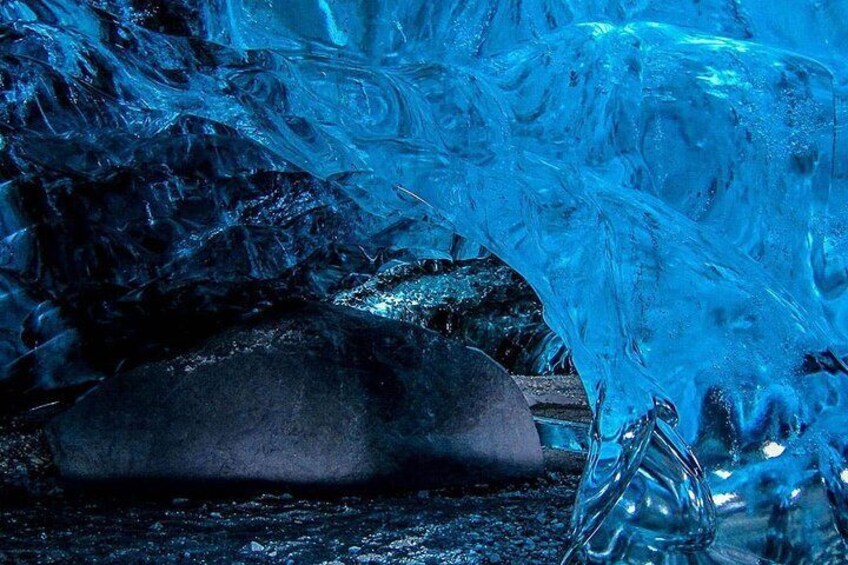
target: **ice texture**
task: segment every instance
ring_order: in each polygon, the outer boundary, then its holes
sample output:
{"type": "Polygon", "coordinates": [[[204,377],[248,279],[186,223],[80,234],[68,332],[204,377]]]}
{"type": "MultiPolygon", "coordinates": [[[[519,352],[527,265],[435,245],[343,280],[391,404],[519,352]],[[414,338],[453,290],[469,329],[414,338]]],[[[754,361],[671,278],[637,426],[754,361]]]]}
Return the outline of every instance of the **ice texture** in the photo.
{"type": "MultiPolygon", "coordinates": [[[[28,355],[47,365],[72,351],[75,331],[100,315],[77,315],[98,302],[66,289],[93,283],[126,287],[100,311],[106,319],[122,304],[134,308],[147,281],[207,282],[272,280],[295,294],[304,287],[291,273],[336,240],[351,249],[389,232],[389,248],[421,250],[420,256],[456,256],[456,237],[486,247],[522,276],[542,299],[547,322],[569,348],[594,410],[590,450],[568,539],[562,540],[566,559],[636,562],[728,561],[837,562],[845,558],[848,503],[847,379],[843,357],[848,325],[848,164],[845,154],[847,4],[839,0],[500,0],[457,2],[365,0],[8,0],[0,5],[0,119],[2,187],[4,356],[28,355]],[[296,182],[308,182],[307,205],[339,219],[328,227],[311,213],[264,224],[296,189],[296,182]],[[447,234],[450,245],[428,245],[432,233],[447,234]],[[34,322],[41,333],[14,331],[34,322]],[[221,200],[232,185],[238,197],[221,200]],[[268,241],[254,230],[266,224],[268,241]],[[108,269],[94,268],[106,256],[108,269]]],[[[324,273],[341,261],[326,261],[315,272],[324,273]]]]}
{"type": "Polygon", "coordinates": [[[332,299],[334,303],[370,312],[377,315],[422,326],[481,350],[488,354],[513,374],[524,375],[566,375],[574,373],[568,349],[562,341],[544,322],[541,305],[532,289],[512,270],[494,257],[460,261],[448,260],[428,260],[389,268],[360,285],[337,293],[332,299]]]}

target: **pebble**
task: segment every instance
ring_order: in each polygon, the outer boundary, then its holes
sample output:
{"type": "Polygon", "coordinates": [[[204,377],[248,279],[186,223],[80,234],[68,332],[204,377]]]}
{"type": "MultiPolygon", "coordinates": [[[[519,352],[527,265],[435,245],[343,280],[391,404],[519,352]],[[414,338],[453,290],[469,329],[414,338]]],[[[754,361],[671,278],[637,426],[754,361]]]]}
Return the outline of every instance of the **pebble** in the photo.
{"type": "Polygon", "coordinates": [[[256,541],[251,541],[249,545],[248,546],[248,550],[251,552],[261,552],[265,550],[265,546],[256,541]]]}

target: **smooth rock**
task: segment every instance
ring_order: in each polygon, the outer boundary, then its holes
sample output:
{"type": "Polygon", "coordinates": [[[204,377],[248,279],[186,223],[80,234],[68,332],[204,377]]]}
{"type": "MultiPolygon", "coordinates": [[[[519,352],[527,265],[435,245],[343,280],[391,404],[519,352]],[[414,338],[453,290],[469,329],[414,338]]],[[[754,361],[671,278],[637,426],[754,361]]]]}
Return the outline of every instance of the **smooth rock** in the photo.
{"type": "Polygon", "coordinates": [[[486,355],[420,328],[342,307],[308,304],[275,318],[246,327],[233,328],[210,339],[196,349],[170,360],[151,363],[105,382],[48,425],[48,437],[62,478],[78,482],[143,482],[158,486],[197,486],[206,483],[270,483],[317,489],[350,487],[413,488],[500,481],[539,475],[542,469],[542,453],[529,408],[509,375],[486,355]]]}

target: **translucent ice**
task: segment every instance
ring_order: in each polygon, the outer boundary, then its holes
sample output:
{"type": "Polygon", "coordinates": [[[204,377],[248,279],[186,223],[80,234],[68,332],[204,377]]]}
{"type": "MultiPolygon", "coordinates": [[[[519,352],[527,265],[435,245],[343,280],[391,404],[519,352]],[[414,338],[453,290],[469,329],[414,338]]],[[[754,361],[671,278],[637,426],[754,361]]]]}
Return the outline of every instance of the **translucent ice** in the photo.
{"type": "MultiPolygon", "coordinates": [[[[144,180],[144,189],[130,183],[150,172],[150,141],[184,132],[236,140],[244,171],[306,174],[315,181],[315,203],[332,198],[347,242],[367,241],[382,218],[402,215],[414,225],[428,219],[491,250],[527,280],[544,303],[547,322],[568,345],[595,411],[589,452],[566,554],[599,560],[673,562],[696,551],[703,560],[837,561],[845,552],[848,464],[846,367],[841,360],[848,324],[846,260],[845,49],[848,45],[848,8],[838,0],[577,1],[529,0],[450,2],[367,0],[214,0],[187,2],[15,0],[0,4],[0,66],[4,189],[17,191],[33,180],[50,195],[86,190],[88,177],[113,179],[123,171],[129,190],[173,190],[144,180]]],[[[233,221],[219,207],[175,211],[172,220],[195,231],[174,249],[177,263],[233,221]]],[[[22,271],[22,242],[33,229],[24,208],[3,211],[4,268],[15,276],[22,271]]],[[[296,254],[264,250],[261,265],[297,265],[330,234],[314,224],[297,237],[271,222],[279,237],[292,237],[296,254]]],[[[231,177],[232,168],[212,161],[195,184],[202,199],[207,183],[231,177]]],[[[6,294],[37,302],[43,286],[31,282],[6,294]]],[[[206,273],[201,255],[188,273],[206,273]]],[[[74,276],[99,280],[104,274],[81,271],[74,276]]],[[[252,185],[261,210],[263,183],[252,185]]],[[[83,214],[94,221],[108,206],[83,214]]],[[[73,210],[57,211],[60,226],[73,210]]],[[[166,181],[181,173],[165,168],[166,181]]]]}

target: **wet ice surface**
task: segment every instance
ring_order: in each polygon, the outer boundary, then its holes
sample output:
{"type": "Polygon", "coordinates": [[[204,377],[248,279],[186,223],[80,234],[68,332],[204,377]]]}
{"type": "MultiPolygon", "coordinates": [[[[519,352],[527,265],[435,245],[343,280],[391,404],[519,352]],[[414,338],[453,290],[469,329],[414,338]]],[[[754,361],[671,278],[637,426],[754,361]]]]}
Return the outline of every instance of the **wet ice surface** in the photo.
{"type": "Polygon", "coordinates": [[[563,471],[550,471],[537,482],[500,489],[480,488],[457,491],[429,491],[386,497],[350,497],[333,500],[311,500],[273,493],[236,501],[203,502],[179,499],[133,504],[63,498],[44,499],[34,504],[0,509],[0,561],[50,563],[81,560],[111,563],[155,562],[273,563],[552,563],[561,551],[578,474],[552,462],[563,471]]]}

